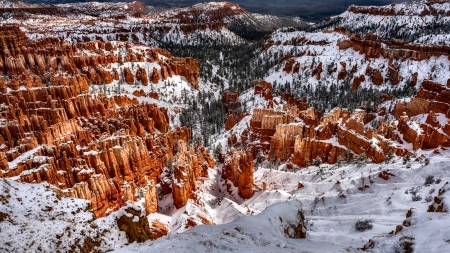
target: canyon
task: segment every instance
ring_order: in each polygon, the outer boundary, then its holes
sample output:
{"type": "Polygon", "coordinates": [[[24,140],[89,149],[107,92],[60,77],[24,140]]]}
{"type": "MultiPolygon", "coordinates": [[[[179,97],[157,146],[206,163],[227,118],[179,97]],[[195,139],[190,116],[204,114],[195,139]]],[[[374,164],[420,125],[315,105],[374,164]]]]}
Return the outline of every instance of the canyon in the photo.
{"type": "MultiPolygon", "coordinates": [[[[198,251],[243,249],[258,252],[265,249],[290,251],[304,246],[312,252],[357,252],[361,249],[392,249],[382,238],[388,237],[401,247],[401,231],[417,234],[414,244],[417,250],[429,249],[419,236],[421,227],[429,229],[438,218],[446,221],[450,135],[450,47],[441,41],[449,34],[443,29],[433,32],[437,39],[429,40],[418,17],[436,17],[432,23],[439,26],[450,13],[448,3],[433,1],[394,4],[382,7],[350,6],[346,12],[310,26],[298,19],[251,13],[234,3],[204,3],[186,7],[161,10],[141,3],[82,3],[51,5],[30,4],[19,1],[7,1],[0,4],[4,19],[0,28],[0,187],[0,227],[13,242],[0,241],[0,249],[10,251],[17,247],[34,251],[70,249],[75,252],[147,251],[173,247],[174,252],[186,252],[185,244],[198,251]],[[369,24],[378,17],[395,18],[400,22],[417,21],[410,38],[390,34],[397,28],[380,32],[369,24]],[[376,228],[362,234],[354,228],[355,219],[372,217],[376,228]],[[43,235],[35,230],[40,220],[57,231],[43,235]],[[330,228],[342,231],[345,238],[328,232],[330,228]],[[324,244],[323,236],[332,238],[324,244]],[[368,20],[364,27],[361,16],[368,20]]],[[[449,249],[446,244],[436,242],[431,251],[449,249]]]]}
{"type": "MultiPolygon", "coordinates": [[[[169,75],[182,75],[196,87],[198,80],[198,62],[192,59],[173,58],[169,52],[160,49],[148,48],[135,51],[129,43],[93,42],[70,45],[62,41],[50,40],[32,42],[17,28],[1,27],[2,55],[1,71],[5,78],[1,86],[2,120],[0,129],[1,139],[1,177],[15,177],[19,182],[38,183],[45,181],[60,188],[67,197],[90,199],[95,217],[102,217],[121,208],[128,201],[135,201],[137,188],[143,192],[146,214],[157,212],[157,200],[155,184],[160,182],[162,170],[175,155],[177,146],[190,140],[191,131],[185,127],[169,128],[170,120],[166,108],[160,108],[156,104],[142,103],[123,95],[107,97],[103,94],[88,94],[89,84],[108,85],[115,79],[124,78],[128,84],[133,85],[129,78],[148,86],[145,80],[146,70],[140,68],[134,73],[128,68],[112,68],[113,64],[124,62],[147,62],[159,65],[159,70],[153,68],[153,73],[164,80],[169,75]],[[126,56],[113,53],[120,48],[128,49],[126,56]]],[[[198,171],[207,159],[206,168],[214,167],[214,163],[201,146],[195,146],[202,155],[198,158],[195,153],[183,153],[187,158],[197,161],[183,168],[187,171],[198,171]]],[[[186,196],[174,195],[174,199],[186,202],[186,196]]],[[[189,188],[185,194],[191,195],[193,190],[189,188]]],[[[176,181],[185,180],[175,177],[176,181]]],[[[175,172],[182,169],[176,167],[175,172]]]]}

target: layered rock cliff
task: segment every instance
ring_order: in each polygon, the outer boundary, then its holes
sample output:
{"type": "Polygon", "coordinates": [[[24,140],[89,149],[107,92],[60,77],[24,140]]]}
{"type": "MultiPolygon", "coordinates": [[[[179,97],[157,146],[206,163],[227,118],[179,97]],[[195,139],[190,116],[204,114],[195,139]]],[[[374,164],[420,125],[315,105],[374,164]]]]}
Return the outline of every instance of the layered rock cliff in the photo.
{"type": "Polygon", "coordinates": [[[227,189],[231,194],[231,186],[237,187],[239,196],[245,199],[252,197],[254,193],[254,179],[253,175],[254,171],[254,159],[250,151],[239,151],[231,150],[227,155],[227,159],[225,160],[224,167],[222,170],[222,178],[227,180],[227,189]]]}
{"type": "MultiPolygon", "coordinates": [[[[387,59],[392,59],[406,61],[404,60],[410,59],[417,61],[421,61],[425,59],[429,59],[431,57],[450,56],[450,46],[442,45],[425,45],[411,44],[405,41],[397,40],[384,40],[372,34],[368,34],[364,36],[354,34],[347,40],[340,40],[337,44],[340,50],[344,50],[348,48],[352,48],[361,54],[365,54],[369,58],[378,58],[382,56],[387,59]],[[384,47],[385,44],[388,47],[384,47]]],[[[346,34],[345,27],[344,28],[334,30],[346,34]]]]}
{"type": "MultiPolygon", "coordinates": [[[[113,82],[122,82],[134,85],[138,82],[144,85],[149,81],[145,69],[138,67],[136,72],[132,71],[132,64],[143,62],[154,63],[158,74],[162,70],[164,79],[176,74],[184,76],[195,86],[198,81],[198,61],[191,59],[175,58],[167,51],[149,47],[137,47],[128,43],[95,41],[91,42],[72,44],[56,39],[29,40],[19,28],[2,26],[0,30],[0,72],[4,75],[0,87],[0,168],[2,177],[13,177],[21,182],[38,183],[45,181],[58,187],[69,197],[91,200],[93,211],[97,217],[105,216],[131,202],[143,199],[144,209],[147,214],[158,211],[158,195],[155,186],[160,182],[163,169],[168,165],[168,161],[183,154],[183,159],[192,160],[192,168],[197,178],[205,175],[207,169],[214,166],[214,162],[203,147],[197,145],[198,157],[194,151],[177,153],[179,142],[187,143],[191,136],[191,131],[185,127],[176,127],[169,130],[169,117],[168,110],[149,103],[139,103],[137,99],[122,95],[92,94],[92,85],[107,87],[113,82]],[[122,49],[127,49],[125,54],[117,54],[122,49]],[[122,68],[120,64],[131,66],[122,68]]],[[[188,191],[186,198],[192,198],[192,192],[188,191]]]]}
{"type": "Polygon", "coordinates": [[[122,77],[129,85],[138,82],[144,85],[148,85],[148,77],[147,70],[139,67],[135,72],[128,67],[113,68],[110,66],[128,62],[137,63],[154,63],[152,79],[153,83],[159,83],[160,71],[165,80],[173,73],[184,77],[198,90],[199,66],[197,60],[190,58],[175,58],[167,51],[155,48],[143,48],[131,47],[129,43],[125,43],[94,41],[76,44],[70,44],[60,39],[44,39],[36,41],[30,41],[22,31],[16,26],[0,26],[0,47],[1,51],[0,68],[0,73],[6,76],[5,86],[16,91],[21,85],[30,88],[38,88],[44,86],[75,86],[77,93],[87,93],[89,84],[106,85],[122,77]],[[126,54],[117,53],[117,50],[125,50],[126,54]]]}
{"type": "Polygon", "coordinates": [[[385,39],[399,39],[411,41],[426,41],[428,36],[431,32],[437,38],[447,33],[447,30],[438,29],[445,26],[449,23],[447,18],[450,14],[450,10],[447,1],[438,1],[430,0],[426,1],[413,2],[409,1],[399,2],[383,6],[360,6],[352,5],[348,7],[347,11],[339,15],[330,17],[315,25],[310,30],[316,31],[338,27],[344,27],[353,33],[357,32],[378,34],[385,39]]]}
{"type": "MultiPolygon", "coordinates": [[[[332,164],[339,162],[361,161],[365,157],[372,162],[379,163],[387,159],[389,153],[399,156],[411,155],[416,149],[431,149],[450,146],[449,120],[450,116],[450,99],[447,86],[425,79],[417,96],[405,101],[400,100],[395,105],[392,113],[396,118],[392,120],[381,120],[386,114],[386,108],[380,108],[376,106],[370,109],[364,106],[350,113],[347,109],[336,108],[323,115],[308,106],[305,99],[298,99],[287,93],[283,94],[285,104],[277,109],[254,109],[250,123],[251,134],[246,130],[239,136],[233,135],[228,140],[228,146],[238,147],[250,139],[249,147],[254,157],[262,151],[268,161],[275,161],[288,162],[290,169],[293,165],[301,167],[309,166],[319,158],[321,162],[332,164]]],[[[225,163],[227,173],[237,166],[240,157],[230,153],[225,163]]],[[[255,91],[261,89],[255,86],[255,91]]]]}
{"type": "Polygon", "coordinates": [[[208,177],[208,168],[214,168],[215,163],[211,156],[206,151],[204,148],[198,145],[195,147],[192,145],[188,146],[185,142],[179,141],[177,146],[178,151],[174,159],[173,169],[172,186],[174,205],[178,208],[180,208],[186,204],[188,199],[195,198],[195,192],[197,189],[197,180],[201,178],[208,177]]]}

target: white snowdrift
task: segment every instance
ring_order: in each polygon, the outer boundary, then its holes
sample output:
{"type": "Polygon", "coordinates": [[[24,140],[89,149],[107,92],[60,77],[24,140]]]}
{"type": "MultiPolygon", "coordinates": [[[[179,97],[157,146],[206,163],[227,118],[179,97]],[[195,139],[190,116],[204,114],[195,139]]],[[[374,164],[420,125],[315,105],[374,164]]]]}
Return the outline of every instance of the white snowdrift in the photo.
{"type": "Polygon", "coordinates": [[[119,230],[114,215],[94,220],[94,215],[90,210],[90,202],[82,199],[75,199],[63,197],[60,191],[46,183],[38,184],[19,183],[8,179],[0,179],[0,252],[67,252],[70,248],[75,252],[80,252],[88,244],[93,242],[97,244],[90,250],[103,252],[117,248],[127,243],[125,233],[119,230]]]}
{"type": "Polygon", "coordinates": [[[168,250],[171,252],[226,252],[230,251],[249,252],[304,252],[301,250],[306,248],[312,252],[341,252],[327,243],[316,244],[306,239],[290,239],[285,232],[286,228],[292,236],[294,228],[303,222],[300,213],[303,204],[295,200],[293,201],[285,202],[272,205],[256,216],[248,216],[240,218],[230,223],[221,225],[204,225],[198,226],[180,234],[171,235],[167,237],[161,238],[153,242],[147,242],[142,245],[134,243],[116,251],[117,252],[161,252],[168,250]]]}

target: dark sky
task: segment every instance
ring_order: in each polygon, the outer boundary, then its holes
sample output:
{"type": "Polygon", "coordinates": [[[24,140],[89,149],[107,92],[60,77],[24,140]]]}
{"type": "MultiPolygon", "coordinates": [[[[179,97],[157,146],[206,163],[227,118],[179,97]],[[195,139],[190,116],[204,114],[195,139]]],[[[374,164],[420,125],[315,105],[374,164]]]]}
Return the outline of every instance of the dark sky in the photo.
{"type": "MultiPolygon", "coordinates": [[[[306,21],[317,22],[328,16],[337,15],[345,11],[349,5],[353,4],[358,5],[385,5],[396,2],[401,2],[403,1],[385,0],[233,0],[233,1],[249,11],[264,14],[272,14],[282,16],[297,16],[306,21]]],[[[186,6],[205,1],[191,0],[139,0],[147,5],[168,6],[186,6]]],[[[83,0],[78,1],[76,0],[24,0],[25,2],[42,3],[54,3],[52,4],[71,2],[88,2],[83,0]]],[[[104,0],[95,0],[101,2],[108,2],[104,0]]],[[[411,0],[403,0],[407,2],[411,0]]]]}

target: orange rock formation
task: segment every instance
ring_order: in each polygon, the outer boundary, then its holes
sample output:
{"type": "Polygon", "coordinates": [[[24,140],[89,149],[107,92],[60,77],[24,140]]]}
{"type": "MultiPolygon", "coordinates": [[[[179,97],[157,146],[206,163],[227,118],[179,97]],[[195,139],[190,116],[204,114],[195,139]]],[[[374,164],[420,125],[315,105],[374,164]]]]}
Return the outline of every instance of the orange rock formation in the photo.
{"type": "Polygon", "coordinates": [[[253,196],[254,192],[253,188],[254,186],[254,179],[253,175],[254,171],[254,166],[253,157],[250,152],[237,151],[231,150],[227,155],[222,173],[222,177],[231,183],[227,184],[228,191],[231,193],[231,187],[232,185],[238,188],[239,195],[243,198],[247,199],[253,196]]]}
{"type": "MultiPolygon", "coordinates": [[[[387,153],[391,152],[399,156],[410,154],[416,149],[429,149],[450,146],[450,124],[444,118],[450,118],[450,87],[439,84],[429,80],[425,80],[418,94],[408,102],[398,101],[392,113],[399,120],[383,121],[375,130],[366,125],[379,116],[384,116],[386,112],[385,108],[367,113],[359,108],[350,114],[346,109],[335,108],[323,116],[308,106],[305,99],[294,98],[288,93],[282,94],[282,99],[288,103],[283,106],[283,110],[263,109],[254,109],[250,123],[251,133],[244,131],[240,139],[236,136],[229,137],[229,144],[236,147],[250,138],[253,143],[249,146],[255,156],[258,149],[266,151],[270,149],[269,156],[273,156],[281,161],[288,161],[292,164],[303,167],[309,164],[318,157],[324,162],[333,164],[340,160],[349,160],[355,155],[365,154],[371,161],[379,163],[385,160],[387,153]],[[411,148],[407,149],[404,143],[412,143],[411,148]],[[411,116],[424,115],[417,119],[411,116]],[[255,144],[254,140],[259,140],[259,144],[255,144]]],[[[369,72],[377,72],[370,68],[369,72]]]]}
{"type": "MultiPolygon", "coordinates": [[[[124,56],[117,56],[112,53],[115,47],[122,45],[128,47],[132,46],[125,43],[112,45],[108,42],[94,41],[70,45],[57,39],[47,39],[30,42],[19,28],[0,26],[0,72],[7,77],[5,82],[0,81],[0,113],[0,177],[17,177],[21,182],[38,183],[45,181],[60,188],[67,196],[86,199],[92,201],[92,208],[97,217],[104,216],[124,206],[127,201],[136,201],[136,189],[142,189],[142,194],[137,197],[145,199],[144,206],[146,214],[157,211],[157,195],[155,185],[160,182],[162,172],[168,161],[177,155],[178,142],[186,143],[192,134],[186,127],[178,127],[169,131],[169,116],[166,108],[160,108],[153,104],[141,104],[135,99],[124,96],[108,97],[102,94],[86,94],[89,90],[89,84],[107,84],[119,79],[122,73],[125,82],[132,83],[140,80],[144,86],[147,78],[145,69],[138,68],[135,76],[129,68],[123,68],[121,73],[116,69],[108,71],[110,64],[122,61],[144,61],[150,58],[164,66],[160,56],[164,54],[166,63],[196,85],[198,78],[198,64],[195,60],[174,58],[167,51],[151,48],[140,51],[130,51],[124,56]],[[89,54],[82,53],[90,50],[89,54]]],[[[204,148],[198,145],[196,151],[182,152],[183,159],[192,161],[190,169],[194,170],[195,179],[204,176],[207,169],[214,166],[214,162],[204,148]]],[[[143,90],[135,95],[146,96],[143,90]]],[[[186,197],[193,197],[189,191],[186,197]]],[[[171,71],[166,66],[169,76],[171,71]]]]}

